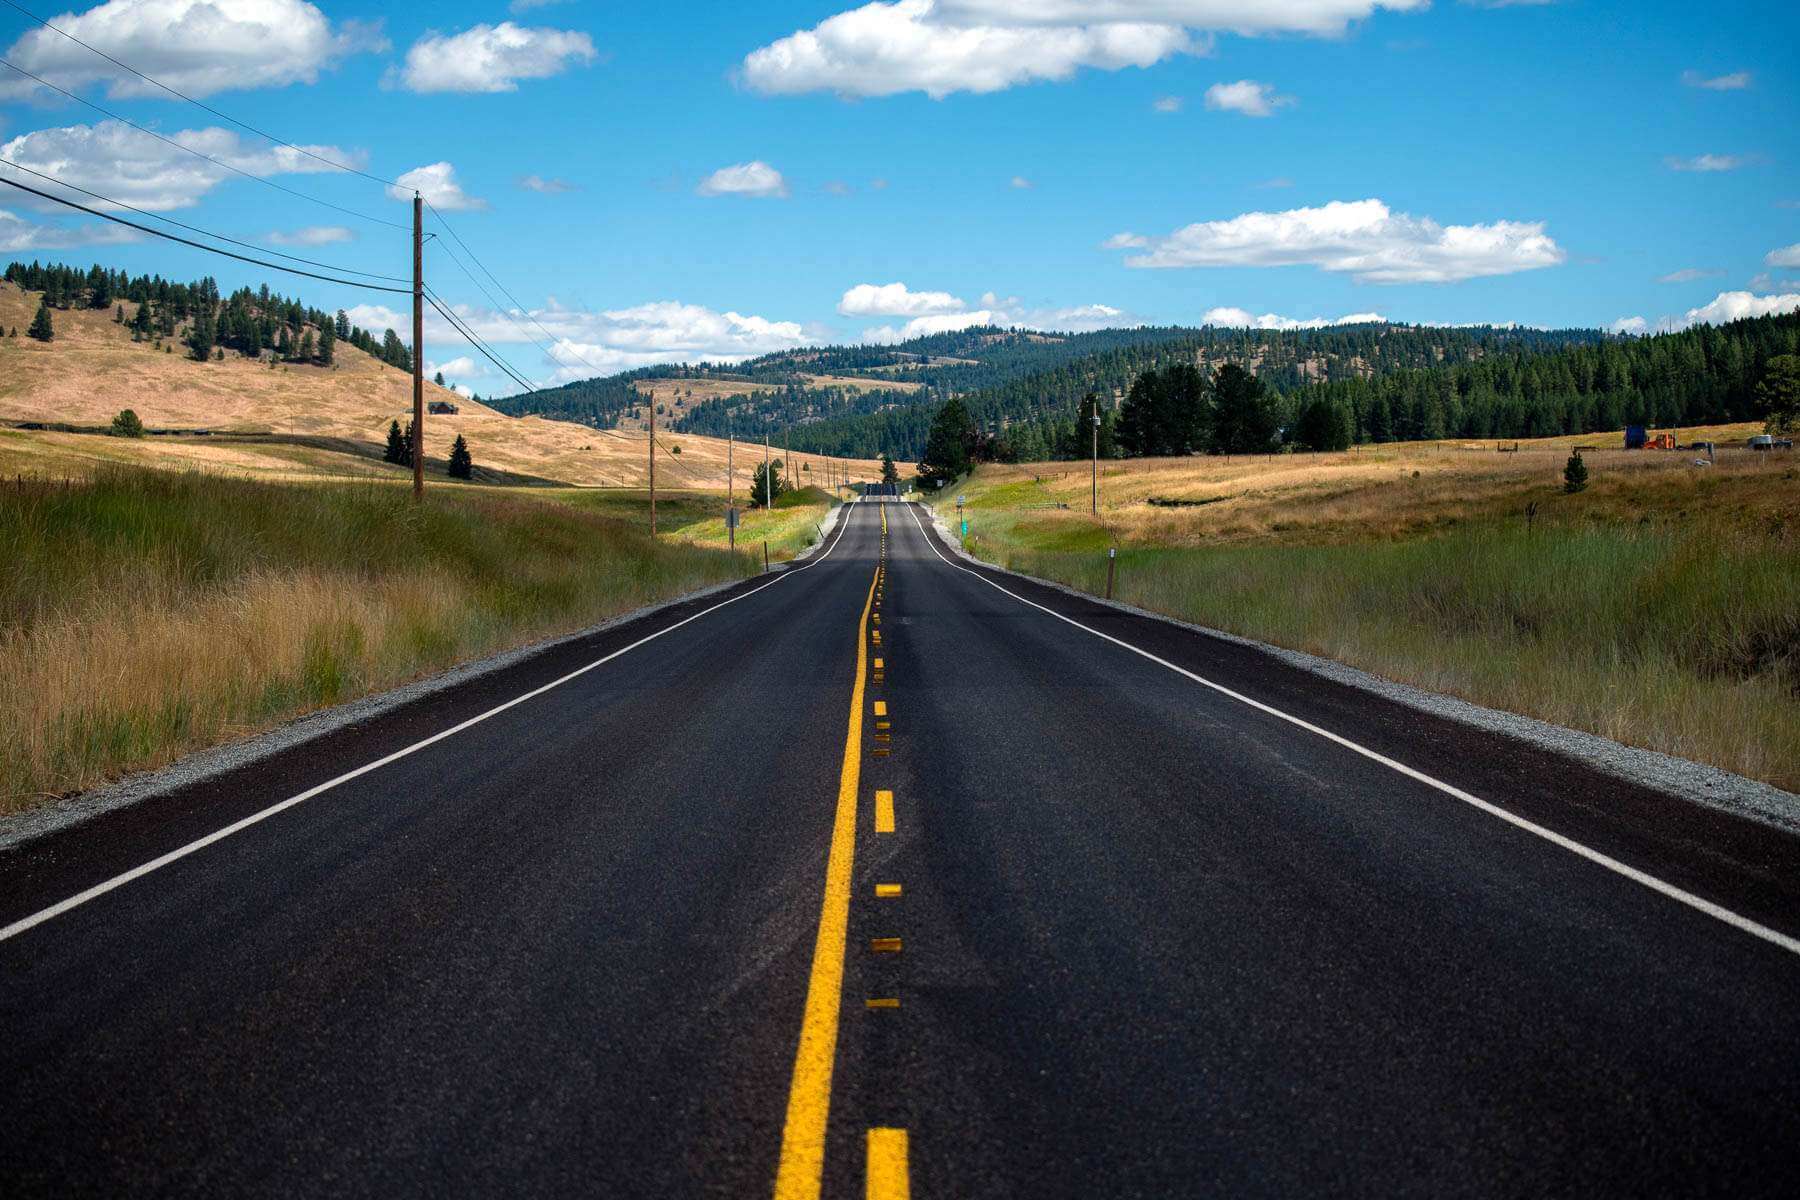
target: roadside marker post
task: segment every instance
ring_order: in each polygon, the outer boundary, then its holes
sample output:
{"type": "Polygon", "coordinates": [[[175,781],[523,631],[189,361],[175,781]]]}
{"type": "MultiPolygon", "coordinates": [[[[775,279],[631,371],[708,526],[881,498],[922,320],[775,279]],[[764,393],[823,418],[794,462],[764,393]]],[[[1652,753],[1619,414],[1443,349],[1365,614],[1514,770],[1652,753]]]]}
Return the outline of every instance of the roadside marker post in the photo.
{"type": "Polygon", "coordinates": [[[1116,547],[1108,547],[1107,578],[1105,598],[1109,600],[1113,598],[1116,555],[1116,547]]]}

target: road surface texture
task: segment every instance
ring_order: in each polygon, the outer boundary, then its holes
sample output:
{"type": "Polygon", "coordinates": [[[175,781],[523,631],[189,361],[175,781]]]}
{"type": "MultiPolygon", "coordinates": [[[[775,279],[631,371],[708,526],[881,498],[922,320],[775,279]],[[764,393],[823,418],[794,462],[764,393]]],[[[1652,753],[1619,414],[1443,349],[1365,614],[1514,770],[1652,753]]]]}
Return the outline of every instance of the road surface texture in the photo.
{"type": "Polygon", "coordinates": [[[1800,839],[1328,681],[1238,646],[950,560],[907,504],[857,504],[811,564],[609,630],[250,766],[0,854],[0,1195],[979,1197],[1793,1194],[1800,1147],[1800,839]]]}

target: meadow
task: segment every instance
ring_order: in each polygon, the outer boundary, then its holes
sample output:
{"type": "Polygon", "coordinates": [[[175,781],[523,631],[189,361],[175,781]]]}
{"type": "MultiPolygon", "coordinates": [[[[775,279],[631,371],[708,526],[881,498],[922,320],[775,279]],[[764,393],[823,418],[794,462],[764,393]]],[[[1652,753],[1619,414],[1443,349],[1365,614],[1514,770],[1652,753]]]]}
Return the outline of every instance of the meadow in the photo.
{"type": "Polygon", "coordinates": [[[76,479],[12,478],[0,483],[0,668],[10,684],[0,698],[0,813],[19,810],[268,726],[298,714],[391,687],[480,656],[581,628],[660,599],[761,571],[761,561],[674,536],[652,540],[632,521],[577,503],[558,503],[538,491],[437,486],[416,506],[406,488],[380,481],[294,485],[219,476],[102,466],[76,479]]]}
{"type": "MultiPolygon", "coordinates": [[[[1800,466],[1793,457],[1722,448],[1708,467],[1687,452],[1589,450],[1590,486],[1576,495],[1562,491],[1562,466],[1574,445],[1616,444],[1617,434],[1521,443],[1517,454],[1451,443],[1392,445],[1336,454],[1133,461],[1103,464],[1099,516],[1088,513],[1090,478],[1085,464],[986,466],[933,501],[954,522],[956,493],[967,495],[971,551],[993,562],[1099,594],[1106,586],[1106,550],[1117,546],[1116,598],[1214,628],[1345,662],[1384,677],[1724,768],[1800,791],[1800,466]]],[[[1709,431],[1722,447],[1752,430],[1734,427],[1709,431]]]]}

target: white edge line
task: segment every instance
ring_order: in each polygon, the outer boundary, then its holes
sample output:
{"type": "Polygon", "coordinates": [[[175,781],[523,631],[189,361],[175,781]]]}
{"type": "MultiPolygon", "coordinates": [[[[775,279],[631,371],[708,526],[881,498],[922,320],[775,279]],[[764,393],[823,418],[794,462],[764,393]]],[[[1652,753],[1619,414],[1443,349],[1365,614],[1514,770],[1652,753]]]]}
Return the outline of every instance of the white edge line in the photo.
{"type": "Polygon", "coordinates": [[[712,612],[749,597],[823,562],[843,539],[841,534],[828,549],[807,563],[781,572],[767,582],[704,609],[538,687],[432,735],[294,795],[19,920],[0,929],[0,942],[6,941],[124,885],[153,872],[347,782],[420,751],[562,685],[712,612]]]}
{"type": "Polygon", "coordinates": [[[935,555],[946,565],[969,574],[998,591],[1096,637],[1141,656],[1218,693],[1323,738],[1474,807],[1654,891],[1785,950],[1800,956],[1800,938],[1789,936],[1645,872],[1333,732],[1230,689],[1116,637],[1093,628],[1024,597],[945,556],[921,522],[915,507],[909,504],[913,520],[935,555]]]}

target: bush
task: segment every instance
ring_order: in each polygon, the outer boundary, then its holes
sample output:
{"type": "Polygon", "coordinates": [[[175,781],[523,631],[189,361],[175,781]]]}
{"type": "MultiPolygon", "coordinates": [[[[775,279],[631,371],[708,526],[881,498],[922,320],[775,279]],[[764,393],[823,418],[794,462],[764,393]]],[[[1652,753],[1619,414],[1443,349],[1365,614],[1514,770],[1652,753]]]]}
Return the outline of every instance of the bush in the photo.
{"type": "Polygon", "coordinates": [[[144,425],[134,410],[128,408],[118,413],[111,422],[111,431],[114,436],[133,438],[142,438],[145,433],[144,425]]]}
{"type": "Polygon", "coordinates": [[[1573,451],[1568,459],[1563,472],[1564,484],[1564,491],[1569,494],[1579,493],[1586,488],[1588,481],[1588,471],[1579,451],[1573,451]]]}

